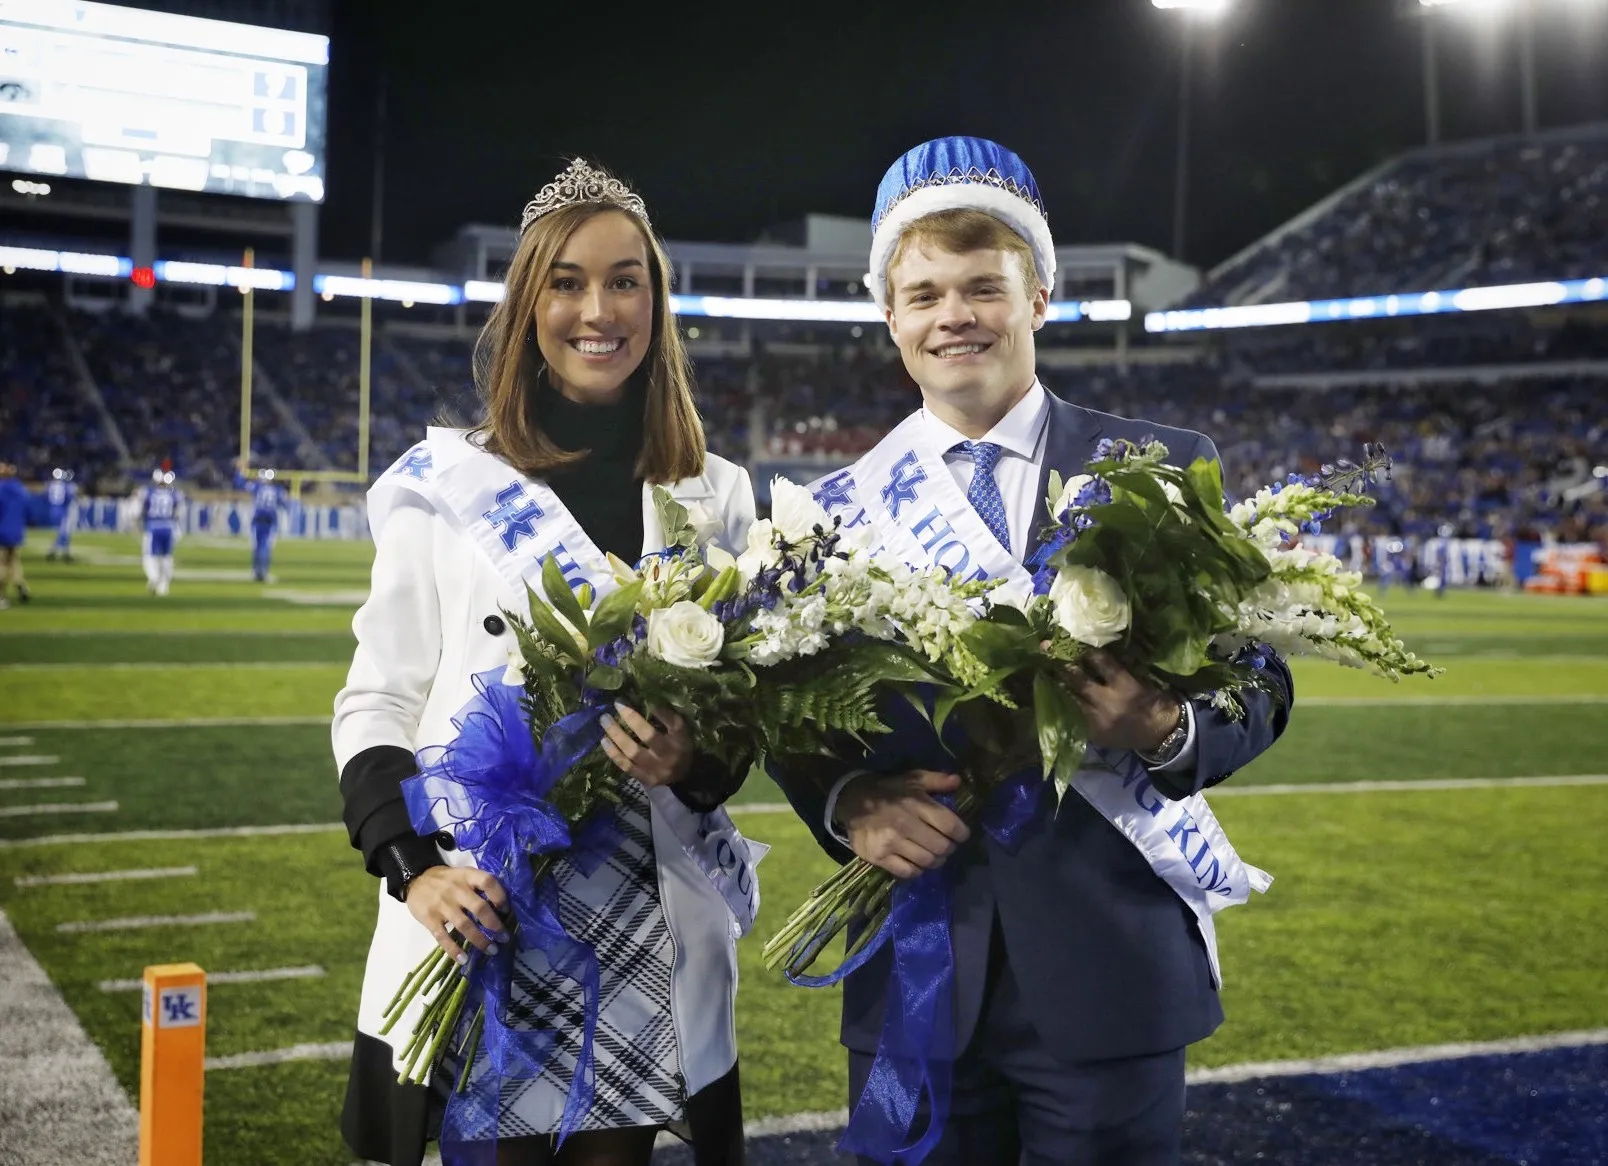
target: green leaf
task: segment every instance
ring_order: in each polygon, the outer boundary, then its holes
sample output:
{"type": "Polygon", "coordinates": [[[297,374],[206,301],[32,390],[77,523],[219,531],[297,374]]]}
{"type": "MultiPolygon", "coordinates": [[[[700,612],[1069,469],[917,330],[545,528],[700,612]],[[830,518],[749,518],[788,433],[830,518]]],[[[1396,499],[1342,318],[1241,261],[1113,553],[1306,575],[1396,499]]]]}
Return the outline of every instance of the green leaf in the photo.
{"type": "Polygon", "coordinates": [[[1028,615],[1019,608],[1006,604],[993,604],[986,617],[986,622],[996,623],[1004,626],[1016,628],[1030,628],[1031,624],[1028,615]]]}
{"type": "Polygon", "coordinates": [[[587,630],[588,646],[594,651],[625,633],[630,628],[644,585],[643,581],[639,580],[622,587],[604,597],[592,614],[587,630]]]}
{"type": "Polygon", "coordinates": [[[1067,739],[1067,706],[1071,700],[1044,670],[1035,674],[1033,683],[1035,720],[1042,766],[1046,773],[1052,773],[1067,739]]]}
{"type": "Polygon", "coordinates": [[[1041,655],[1038,640],[1031,628],[1025,625],[1014,627],[991,620],[978,620],[959,637],[963,645],[991,669],[1009,668],[1031,663],[1041,655]]]}
{"type": "Polygon", "coordinates": [[[619,668],[599,663],[593,666],[587,673],[586,682],[588,686],[603,691],[617,691],[624,685],[625,673],[619,668]]]}
{"type": "Polygon", "coordinates": [[[704,610],[711,611],[714,605],[735,595],[740,583],[740,572],[734,567],[728,567],[713,577],[697,600],[704,610]]]}
{"type": "Polygon", "coordinates": [[[1113,496],[1115,500],[1121,500],[1124,493],[1140,498],[1156,506],[1165,508],[1170,507],[1171,503],[1158,480],[1149,473],[1135,471],[1122,473],[1113,476],[1113,496]]]}
{"type": "Polygon", "coordinates": [[[542,595],[527,586],[531,621],[535,630],[561,658],[576,663],[582,662],[575,636],[560,623],[542,595]]]}
{"type": "Polygon", "coordinates": [[[1058,470],[1052,469],[1048,477],[1048,492],[1045,502],[1051,521],[1055,520],[1057,516],[1053,510],[1054,504],[1060,497],[1064,489],[1065,484],[1058,470]]]}
{"type": "Polygon", "coordinates": [[[1214,461],[1208,461],[1204,458],[1197,458],[1185,471],[1186,476],[1203,503],[1212,512],[1221,515],[1224,503],[1220,464],[1214,461]]]}
{"type": "Polygon", "coordinates": [[[1152,660],[1152,666],[1159,670],[1182,676],[1191,676],[1206,664],[1209,637],[1194,629],[1189,629],[1180,634],[1173,636],[1163,651],[1152,660]]]}
{"type": "Polygon", "coordinates": [[[652,492],[654,506],[666,546],[691,546],[696,540],[696,532],[689,526],[687,509],[675,499],[666,488],[655,485],[652,492]]]}
{"type": "Polygon", "coordinates": [[[576,630],[584,633],[588,624],[585,613],[563,574],[554,554],[550,553],[543,560],[542,577],[542,587],[554,609],[572,624],[576,630]]]}

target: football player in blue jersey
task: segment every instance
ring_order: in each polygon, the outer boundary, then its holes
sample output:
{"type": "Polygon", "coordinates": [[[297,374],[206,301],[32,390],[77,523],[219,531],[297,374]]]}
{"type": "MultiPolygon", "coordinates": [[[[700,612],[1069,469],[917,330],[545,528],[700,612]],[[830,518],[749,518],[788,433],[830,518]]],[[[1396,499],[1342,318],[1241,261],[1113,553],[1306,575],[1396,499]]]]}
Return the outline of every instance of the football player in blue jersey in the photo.
{"type": "Polygon", "coordinates": [[[29,492],[17,476],[17,466],[0,462],[0,609],[9,606],[8,594],[14,585],[19,602],[27,603],[32,597],[24,579],[21,554],[26,535],[27,511],[30,499],[29,492]]]}
{"type": "Polygon", "coordinates": [[[159,469],[153,472],[151,483],[141,491],[138,502],[144,538],[142,552],[142,561],[150,592],[159,596],[167,596],[173,575],[173,549],[178,538],[184,504],[184,495],[175,484],[174,472],[159,469]]]}
{"type": "Polygon", "coordinates": [[[56,526],[56,537],[46,557],[51,561],[59,559],[69,562],[73,561],[70,546],[72,536],[77,524],[77,514],[76,501],[78,490],[73,469],[55,468],[46,489],[46,495],[50,510],[51,520],[56,526]]]}
{"type": "Polygon", "coordinates": [[[267,582],[271,563],[272,549],[281,512],[286,506],[286,495],[283,487],[275,480],[276,476],[274,469],[266,468],[258,472],[257,478],[245,486],[252,499],[251,527],[253,540],[253,574],[256,582],[267,582]]]}

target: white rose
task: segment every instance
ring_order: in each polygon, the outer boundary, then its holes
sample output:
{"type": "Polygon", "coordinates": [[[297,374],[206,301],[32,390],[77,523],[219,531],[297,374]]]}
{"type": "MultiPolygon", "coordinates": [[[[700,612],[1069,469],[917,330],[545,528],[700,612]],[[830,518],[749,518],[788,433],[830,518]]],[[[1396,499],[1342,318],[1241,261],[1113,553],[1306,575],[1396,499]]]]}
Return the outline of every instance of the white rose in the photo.
{"type": "Polygon", "coordinates": [[[1184,505],[1184,496],[1181,490],[1177,485],[1170,481],[1163,480],[1160,484],[1165,496],[1172,505],[1180,507],[1184,505]]]}
{"type": "Polygon", "coordinates": [[[1077,474],[1067,480],[1060,495],[1055,501],[1051,508],[1051,519],[1059,520],[1080,493],[1094,478],[1089,474],[1077,474]]]}
{"type": "Polygon", "coordinates": [[[772,479],[771,498],[772,525],[790,542],[797,542],[809,537],[817,525],[828,529],[832,523],[826,511],[814,498],[809,490],[793,483],[780,475],[772,479]]]}
{"type": "Polygon", "coordinates": [[[1127,597],[1114,579],[1100,569],[1082,566],[1072,566],[1062,569],[1053,583],[1049,595],[1057,624],[1077,641],[1098,648],[1115,640],[1130,625],[1131,613],[1127,597]]]}
{"type": "Polygon", "coordinates": [[[723,645],[724,629],[719,620],[696,603],[684,599],[668,608],[652,610],[648,620],[647,647],[652,656],[674,665],[693,668],[707,668],[717,660],[723,645]]]}

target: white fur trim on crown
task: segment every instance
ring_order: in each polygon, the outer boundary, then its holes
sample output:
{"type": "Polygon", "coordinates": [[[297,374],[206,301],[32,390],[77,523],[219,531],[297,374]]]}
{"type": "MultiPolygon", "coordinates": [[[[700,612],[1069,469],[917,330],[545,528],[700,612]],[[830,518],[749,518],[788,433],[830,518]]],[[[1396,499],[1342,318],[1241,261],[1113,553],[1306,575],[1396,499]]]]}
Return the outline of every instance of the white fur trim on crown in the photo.
{"type": "Polygon", "coordinates": [[[1053,239],[1046,219],[1031,203],[1008,191],[978,184],[943,184],[917,189],[895,204],[875,229],[870,254],[870,288],[878,307],[887,308],[886,268],[904,229],[918,219],[937,212],[954,209],[976,209],[991,214],[1005,223],[1027,240],[1034,254],[1038,275],[1046,287],[1054,288],[1056,263],[1053,239]]]}

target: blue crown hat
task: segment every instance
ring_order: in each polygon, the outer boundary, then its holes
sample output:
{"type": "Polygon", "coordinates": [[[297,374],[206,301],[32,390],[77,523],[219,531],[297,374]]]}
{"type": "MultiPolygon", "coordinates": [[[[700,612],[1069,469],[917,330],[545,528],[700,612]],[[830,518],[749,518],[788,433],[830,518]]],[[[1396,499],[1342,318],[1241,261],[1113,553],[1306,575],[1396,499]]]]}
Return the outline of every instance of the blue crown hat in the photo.
{"type": "Polygon", "coordinates": [[[904,229],[920,217],[949,209],[976,209],[995,216],[1024,238],[1033,250],[1038,277],[1048,287],[1053,287],[1056,267],[1054,245],[1036,180],[1022,159],[1007,148],[986,139],[954,136],[931,140],[909,150],[889,167],[877,189],[868,282],[878,307],[887,307],[886,268],[904,229]]]}

